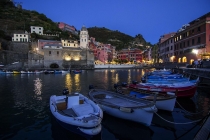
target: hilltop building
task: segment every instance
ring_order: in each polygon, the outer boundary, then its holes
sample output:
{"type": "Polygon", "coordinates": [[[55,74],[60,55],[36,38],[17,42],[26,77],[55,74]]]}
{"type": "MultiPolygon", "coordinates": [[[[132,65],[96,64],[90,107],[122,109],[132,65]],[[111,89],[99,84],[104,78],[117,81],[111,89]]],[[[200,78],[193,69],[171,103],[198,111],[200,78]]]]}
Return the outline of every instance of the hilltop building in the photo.
{"type": "Polygon", "coordinates": [[[12,41],[15,42],[29,42],[30,40],[30,35],[27,33],[15,33],[14,35],[13,33],[12,41]]]}
{"type": "Polygon", "coordinates": [[[31,29],[31,33],[35,33],[41,35],[43,35],[43,29],[44,31],[43,27],[36,26],[32,26],[30,27],[31,29]]]}
{"type": "Polygon", "coordinates": [[[67,24],[62,22],[58,22],[58,26],[61,30],[66,31],[68,31],[74,34],[78,35],[78,32],[74,26],[71,26],[67,24]]]}

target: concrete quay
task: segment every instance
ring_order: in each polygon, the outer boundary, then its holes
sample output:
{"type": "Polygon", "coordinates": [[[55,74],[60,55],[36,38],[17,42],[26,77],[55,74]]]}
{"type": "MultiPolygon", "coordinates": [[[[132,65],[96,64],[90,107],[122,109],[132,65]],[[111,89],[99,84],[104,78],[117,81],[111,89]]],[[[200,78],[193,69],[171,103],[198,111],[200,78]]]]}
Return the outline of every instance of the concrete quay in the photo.
{"type": "Polygon", "coordinates": [[[208,114],[207,119],[204,120],[203,124],[197,134],[195,135],[194,140],[210,140],[210,114],[208,114]]]}

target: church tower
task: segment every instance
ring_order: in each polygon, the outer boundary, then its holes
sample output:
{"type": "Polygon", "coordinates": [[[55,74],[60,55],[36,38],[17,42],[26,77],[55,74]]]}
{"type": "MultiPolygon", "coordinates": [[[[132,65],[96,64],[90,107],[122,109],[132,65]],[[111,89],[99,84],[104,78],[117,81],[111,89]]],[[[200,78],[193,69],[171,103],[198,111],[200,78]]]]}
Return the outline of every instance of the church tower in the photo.
{"type": "Polygon", "coordinates": [[[80,46],[82,49],[86,48],[84,49],[88,48],[89,42],[88,43],[89,38],[88,31],[86,27],[84,25],[81,29],[80,34],[80,46]]]}

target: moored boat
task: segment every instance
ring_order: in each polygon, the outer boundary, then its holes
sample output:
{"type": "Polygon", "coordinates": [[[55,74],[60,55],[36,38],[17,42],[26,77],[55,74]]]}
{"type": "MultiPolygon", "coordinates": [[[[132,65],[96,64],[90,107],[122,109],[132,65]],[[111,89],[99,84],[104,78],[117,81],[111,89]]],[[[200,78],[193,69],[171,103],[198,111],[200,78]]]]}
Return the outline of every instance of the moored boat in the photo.
{"type": "Polygon", "coordinates": [[[99,104],[103,111],[107,112],[106,113],[116,117],[128,120],[133,121],[144,124],[144,125],[149,126],[151,123],[153,116],[154,112],[158,111],[157,110],[157,109],[153,102],[148,101],[140,99],[135,98],[117,93],[112,91],[102,90],[104,89],[91,89],[88,94],[91,100],[92,100],[98,104],[99,104]]]}
{"type": "Polygon", "coordinates": [[[13,70],[13,74],[21,74],[21,72],[19,71],[13,70]]]}
{"type": "Polygon", "coordinates": [[[83,95],[79,93],[72,94],[68,94],[68,90],[66,88],[64,91],[64,95],[59,96],[53,95],[50,98],[50,109],[52,114],[61,125],[65,128],[69,130],[84,136],[91,136],[99,134],[101,131],[101,123],[103,116],[103,112],[98,105],[83,95]]]}
{"type": "Polygon", "coordinates": [[[74,75],[75,74],[82,73],[82,70],[73,70],[74,75]]]}
{"type": "Polygon", "coordinates": [[[6,72],[2,70],[0,70],[0,74],[6,74],[6,72]]]}
{"type": "Polygon", "coordinates": [[[123,94],[127,95],[146,100],[153,102],[154,102],[155,99],[155,104],[157,108],[158,109],[170,111],[173,111],[175,104],[176,100],[176,96],[171,94],[154,92],[146,91],[130,88],[129,87],[127,84],[124,83],[121,85],[114,86],[117,92],[123,94]]]}
{"type": "Polygon", "coordinates": [[[129,88],[135,89],[139,89],[145,91],[152,91],[159,92],[163,93],[172,92],[176,94],[177,98],[181,97],[185,97],[189,98],[193,97],[196,92],[197,88],[197,82],[186,82],[170,83],[163,83],[159,84],[155,83],[138,83],[134,82],[130,84],[129,83],[129,88]]]}

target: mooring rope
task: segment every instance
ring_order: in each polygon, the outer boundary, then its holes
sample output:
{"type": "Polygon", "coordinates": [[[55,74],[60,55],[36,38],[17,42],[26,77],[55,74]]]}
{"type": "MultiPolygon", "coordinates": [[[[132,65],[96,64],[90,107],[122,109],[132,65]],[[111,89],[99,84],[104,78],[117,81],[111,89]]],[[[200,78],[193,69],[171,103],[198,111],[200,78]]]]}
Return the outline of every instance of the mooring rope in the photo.
{"type": "Polygon", "coordinates": [[[154,112],[156,115],[165,121],[172,124],[190,124],[198,122],[202,120],[203,119],[201,119],[194,121],[182,123],[178,123],[169,121],[165,119],[155,112],[154,112]]]}
{"type": "Polygon", "coordinates": [[[178,101],[175,102],[182,108],[180,109],[183,109],[186,113],[191,114],[199,114],[203,112],[204,112],[204,110],[196,113],[193,113],[186,110],[178,103],[178,101]]]}

